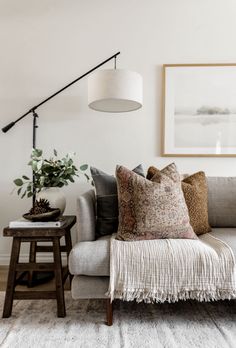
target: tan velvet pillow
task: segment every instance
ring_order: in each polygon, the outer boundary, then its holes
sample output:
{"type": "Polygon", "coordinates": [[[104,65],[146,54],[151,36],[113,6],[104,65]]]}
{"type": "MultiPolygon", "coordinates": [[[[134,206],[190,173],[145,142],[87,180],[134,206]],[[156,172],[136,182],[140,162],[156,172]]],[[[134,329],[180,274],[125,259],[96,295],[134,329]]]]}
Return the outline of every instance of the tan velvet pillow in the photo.
{"type": "Polygon", "coordinates": [[[127,241],[169,238],[173,238],[198,239],[192,228],[189,221],[188,209],[186,205],[181,186],[181,181],[178,172],[174,163],[166,167],[165,173],[160,172],[154,176],[152,181],[142,177],[122,166],[117,166],[116,172],[118,192],[119,216],[119,223],[117,239],[127,241]]]}
{"type": "MultiPolygon", "coordinates": [[[[211,228],[209,224],[208,217],[208,191],[206,177],[204,172],[200,171],[190,176],[188,176],[182,180],[182,188],[187,206],[189,211],[190,223],[194,230],[197,235],[203,234],[211,231],[211,228]]],[[[147,178],[151,180],[154,176],[158,176],[161,171],[156,168],[152,166],[148,169],[147,178]]]]}

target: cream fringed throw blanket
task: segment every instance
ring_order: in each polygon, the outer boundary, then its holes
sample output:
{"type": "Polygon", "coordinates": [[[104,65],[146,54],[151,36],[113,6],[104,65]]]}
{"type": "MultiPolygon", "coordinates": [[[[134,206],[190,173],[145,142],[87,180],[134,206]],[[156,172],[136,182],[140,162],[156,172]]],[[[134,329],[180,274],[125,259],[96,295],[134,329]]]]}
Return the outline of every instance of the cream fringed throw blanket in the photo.
{"type": "Polygon", "coordinates": [[[166,301],[173,302],[180,300],[195,299],[199,301],[205,301],[236,298],[236,266],[234,256],[230,247],[225,243],[208,234],[200,236],[199,240],[181,239],[165,239],[129,242],[117,241],[113,235],[111,241],[110,282],[109,290],[107,294],[112,300],[116,298],[128,301],[162,302],[166,301]]]}

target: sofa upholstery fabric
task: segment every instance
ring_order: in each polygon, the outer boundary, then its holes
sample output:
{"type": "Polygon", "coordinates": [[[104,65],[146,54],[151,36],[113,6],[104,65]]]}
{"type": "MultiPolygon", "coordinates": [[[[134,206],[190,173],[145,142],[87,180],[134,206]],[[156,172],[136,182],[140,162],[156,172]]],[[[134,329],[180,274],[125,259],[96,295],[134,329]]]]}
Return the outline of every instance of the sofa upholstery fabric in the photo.
{"type": "Polygon", "coordinates": [[[98,277],[92,276],[94,277],[84,276],[74,276],[72,282],[71,290],[71,294],[73,299],[107,299],[106,293],[108,289],[109,285],[109,277],[98,277]]]}
{"type": "Polygon", "coordinates": [[[110,235],[101,237],[94,241],[90,241],[86,242],[87,241],[77,243],[73,248],[70,254],[69,259],[69,265],[70,273],[74,275],[102,276],[108,276],[110,272],[109,260],[110,258],[110,235]]]}
{"type": "Polygon", "coordinates": [[[95,193],[93,189],[92,190],[86,191],[84,194],[80,195],[77,201],[77,230],[78,232],[77,237],[77,241],[93,241],[95,238],[95,226],[96,222],[95,215],[95,193]]]}
{"type": "Polygon", "coordinates": [[[236,228],[227,228],[223,227],[225,228],[212,228],[212,231],[209,233],[216,238],[217,238],[228,244],[231,248],[234,254],[234,255],[236,259],[236,228]]]}
{"type": "Polygon", "coordinates": [[[208,202],[209,218],[209,222],[212,227],[236,227],[236,177],[207,177],[208,189],[208,202]]]}

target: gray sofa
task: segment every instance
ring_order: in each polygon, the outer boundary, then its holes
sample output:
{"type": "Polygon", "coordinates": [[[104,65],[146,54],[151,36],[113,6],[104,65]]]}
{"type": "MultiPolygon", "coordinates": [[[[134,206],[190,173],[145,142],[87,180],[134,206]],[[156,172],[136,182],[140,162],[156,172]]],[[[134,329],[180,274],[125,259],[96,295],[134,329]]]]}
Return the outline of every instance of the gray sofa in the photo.
{"type": "MultiPolygon", "coordinates": [[[[105,236],[95,239],[96,213],[96,200],[94,190],[90,190],[79,196],[77,204],[77,220],[78,242],[74,245],[69,257],[69,270],[73,276],[71,292],[74,299],[108,299],[105,295],[109,284],[109,268],[110,236],[105,236]]],[[[208,198],[209,222],[212,228],[211,234],[230,245],[236,258],[236,177],[208,177],[208,198]]],[[[107,321],[110,326],[112,323],[112,308],[109,300],[107,300],[107,321]]]]}

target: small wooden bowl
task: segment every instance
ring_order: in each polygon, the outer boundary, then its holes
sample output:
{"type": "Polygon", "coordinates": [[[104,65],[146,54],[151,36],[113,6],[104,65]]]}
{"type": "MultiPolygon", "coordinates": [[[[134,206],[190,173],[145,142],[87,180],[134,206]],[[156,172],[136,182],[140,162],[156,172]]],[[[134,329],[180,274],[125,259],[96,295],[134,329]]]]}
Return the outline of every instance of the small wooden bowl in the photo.
{"type": "Polygon", "coordinates": [[[37,215],[33,214],[27,213],[23,215],[24,218],[33,222],[48,221],[53,221],[57,220],[61,213],[60,209],[54,209],[51,211],[46,213],[38,214],[37,215]]]}

